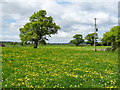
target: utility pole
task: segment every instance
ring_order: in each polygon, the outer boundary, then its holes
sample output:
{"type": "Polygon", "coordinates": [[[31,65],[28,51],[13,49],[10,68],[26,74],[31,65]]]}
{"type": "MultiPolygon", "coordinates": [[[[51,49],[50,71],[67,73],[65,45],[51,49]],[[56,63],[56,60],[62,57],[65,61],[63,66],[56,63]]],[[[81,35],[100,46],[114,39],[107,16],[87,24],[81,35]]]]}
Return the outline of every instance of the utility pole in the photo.
{"type": "Polygon", "coordinates": [[[94,37],[94,51],[96,51],[96,31],[98,31],[98,29],[96,27],[96,18],[94,18],[95,22],[95,26],[94,37]]]}

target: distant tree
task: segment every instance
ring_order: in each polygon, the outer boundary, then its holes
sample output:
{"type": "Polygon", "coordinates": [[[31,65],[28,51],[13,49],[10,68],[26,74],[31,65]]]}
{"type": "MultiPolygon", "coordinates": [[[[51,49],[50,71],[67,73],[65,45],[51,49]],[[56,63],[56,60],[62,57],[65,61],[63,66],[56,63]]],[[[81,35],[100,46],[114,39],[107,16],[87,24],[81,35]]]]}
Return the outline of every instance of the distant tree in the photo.
{"type": "Polygon", "coordinates": [[[16,42],[12,42],[11,45],[16,45],[18,43],[16,42]]]}
{"type": "Polygon", "coordinates": [[[52,37],[51,36],[51,34],[56,34],[57,32],[60,28],[60,26],[56,25],[56,23],[54,22],[52,17],[51,16],[47,17],[46,14],[47,14],[45,10],[41,10],[37,12],[36,12],[31,16],[29,20],[31,21],[27,23],[21,28],[20,29],[20,38],[23,44],[29,41],[33,41],[35,44],[34,48],[37,48],[38,44],[38,42],[44,39],[45,41],[46,36],[52,37]]]}
{"type": "Polygon", "coordinates": [[[84,42],[84,40],[81,34],[77,34],[73,36],[74,39],[69,42],[72,43],[76,45],[77,47],[80,43],[84,42]]]}
{"type": "MultiPolygon", "coordinates": [[[[98,39],[98,34],[96,32],[96,38],[94,35],[94,33],[90,33],[92,34],[89,34],[84,38],[88,41],[86,43],[91,45],[92,47],[94,44],[94,36],[96,40],[97,39],[98,39]]],[[[96,41],[96,42],[97,42],[98,41],[96,41]]]]}
{"type": "Polygon", "coordinates": [[[111,50],[113,50],[113,51],[118,48],[118,43],[120,43],[120,26],[115,26],[111,28],[110,31],[109,31],[105,33],[104,34],[102,40],[104,42],[111,43],[111,50]]]}

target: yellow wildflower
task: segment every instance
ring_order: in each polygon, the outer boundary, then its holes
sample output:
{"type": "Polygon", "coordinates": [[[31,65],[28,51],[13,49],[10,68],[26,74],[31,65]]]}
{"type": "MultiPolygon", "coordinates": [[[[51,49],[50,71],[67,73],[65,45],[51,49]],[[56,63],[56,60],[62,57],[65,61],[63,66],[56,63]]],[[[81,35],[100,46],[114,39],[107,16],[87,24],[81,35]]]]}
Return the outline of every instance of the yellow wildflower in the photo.
{"type": "Polygon", "coordinates": [[[22,86],[23,85],[26,83],[22,82],[22,86]]]}
{"type": "Polygon", "coordinates": [[[31,84],[30,88],[34,88],[31,84]]]}
{"type": "Polygon", "coordinates": [[[23,81],[23,79],[16,79],[19,81],[23,81]]]}

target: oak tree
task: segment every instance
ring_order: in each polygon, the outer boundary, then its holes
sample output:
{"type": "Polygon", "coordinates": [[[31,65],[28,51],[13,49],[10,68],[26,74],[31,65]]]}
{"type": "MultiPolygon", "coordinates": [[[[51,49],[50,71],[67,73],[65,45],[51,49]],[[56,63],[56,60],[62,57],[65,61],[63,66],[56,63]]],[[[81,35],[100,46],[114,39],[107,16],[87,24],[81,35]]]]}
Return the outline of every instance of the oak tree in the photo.
{"type": "Polygon", "coordinates": [[[47,14],[45,10],[41,10],[37,12],[33,12],[35,13],[29,18],[30,22],[26,23],[23,27],[19,29],[20,31],[20,38],[23,43],[25,43],[29,41],[33,41],[35,45],[34,48],[37,48],[38,44],[39,41],[48,40],[47,37],[47,36],[51,37],[52,34],[56,34],[57,32],[60,28],[60,26],[56,25],[56,24],[51,16],[46,16],[46,14],[47,14]]]}
{"type": "MultiPolygon", "coordinates": [[[[86,43],[91,45],[92,47],[94,44],[94,38],[97,39],[98,39],[98,35],[97,32],[95,36],[95,33],[91,33],[87,35],[86,35],[85,39],[88,41],[86,43]]],[[[97,41],[96,40],[96,42],[97,42],[97,41]]]]}
{"type": "Polygon", "coordinates": [[[72,43],[76,45],[77,47],[80,43],[84,42],[84,40],[81,34],[77,34],[73,36],[74,39],[69,42],[72,43]]]}

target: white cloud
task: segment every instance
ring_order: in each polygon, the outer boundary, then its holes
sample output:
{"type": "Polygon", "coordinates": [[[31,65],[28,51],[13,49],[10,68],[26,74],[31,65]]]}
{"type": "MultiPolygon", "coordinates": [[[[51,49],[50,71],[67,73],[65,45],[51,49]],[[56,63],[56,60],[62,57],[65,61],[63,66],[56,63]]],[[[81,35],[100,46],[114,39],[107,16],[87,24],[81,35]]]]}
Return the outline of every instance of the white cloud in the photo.
{"type": "Polygon", "coordinates": [[[1,39],[6,40],[14,40],[19,41],[19,28],[27,22],[28,22],[29,18],[33,13],[38,11],[39,10],[43,9],[47,11],[47,16],[52,16],[54,20],[61,28],[61,30],[57,33],[59,34],[54,35],[53,34],[51,38],[49,38],[49,42],[69,42],[72,38],[73,35],[79,33],[83,35],[84,36],[94,31],[94,19],[96,16],[97,20],[97,25],[100,31],[98,31],[100,37],[102,37],[102,35],[105,31],[110,29],[112,26],[117,25],[118,22],[117,17],[118,19],[117,12],[118,14],[117,5],[117,0],[109,2],[106,1],[106,2],[98,0],[100,2],[89,0],[91,1],[85,0],[87,1],[82,1],[74,0],[76,1],[69,0],[71,1],[65,0],[42,0],[26,0],[28,1],[20,0],[4,0],[2,3],[2,20],[3,18],[2,25],[3,23],[2,27],[3,37],[5,37],[1,39]],[[15,20],[15,22],[6,22],[5,19],[9,21],[11,18],[11,20],[15,20]],[[65,3],[65,1],[68,2],[70,3],[65,3]],[[10,37],[13,36],[14,38],[10,37]]]}
{"type": "Polygon", "coordinates": [[[58,35],[57,33],[56,37],[67,37],[65,38],[69,37],[69,33],[61,31],[58,31],[58,35]]]}
{"type": "Polygon", "coordinates": [[[16,41],[16,43],[19,39],[19,36],[15,36],[5,35],[4,36],[0,36],[0,40],[1,39],[5,41],[16,41]]]}

